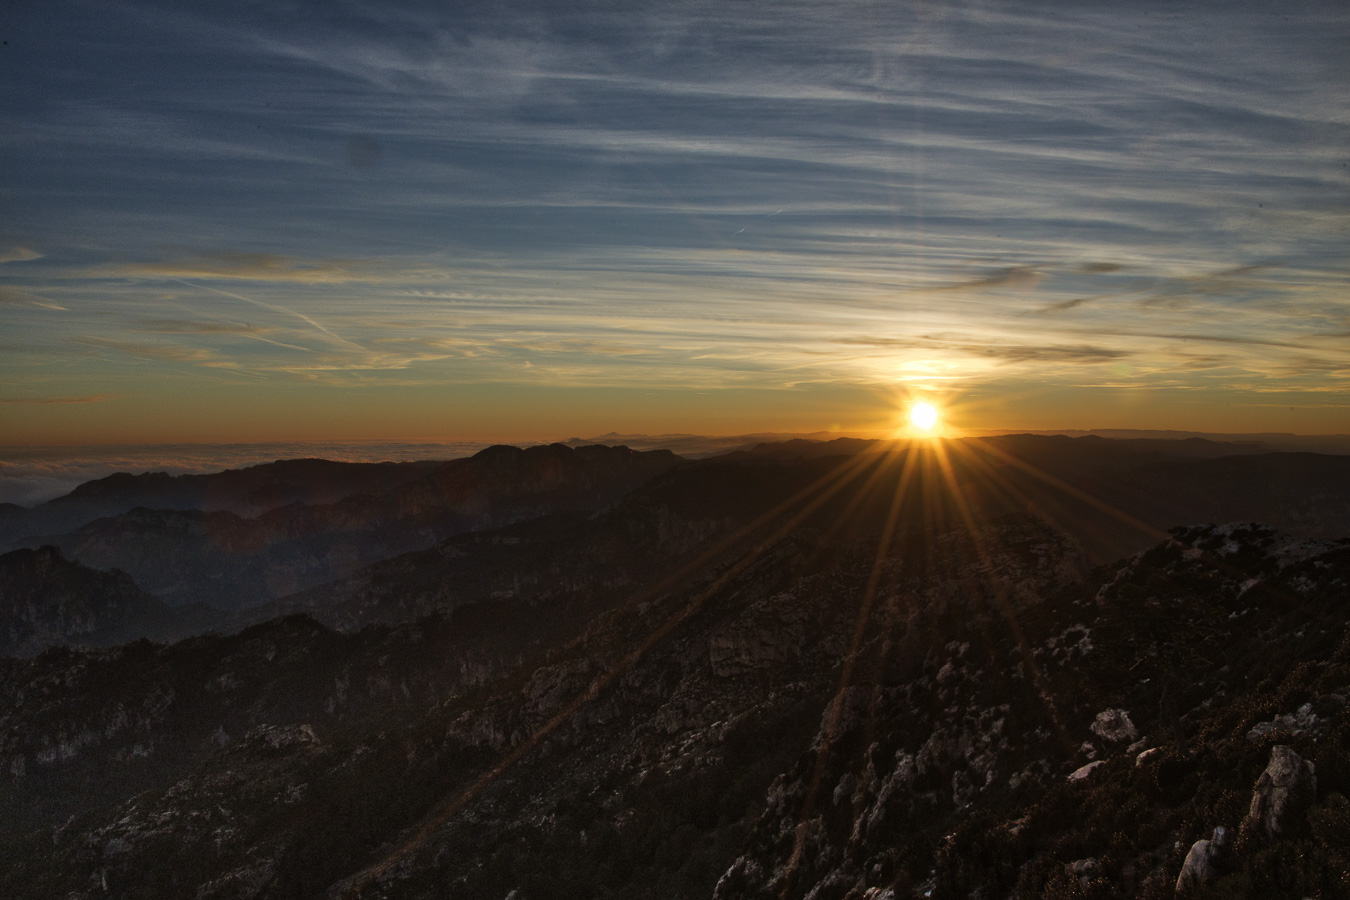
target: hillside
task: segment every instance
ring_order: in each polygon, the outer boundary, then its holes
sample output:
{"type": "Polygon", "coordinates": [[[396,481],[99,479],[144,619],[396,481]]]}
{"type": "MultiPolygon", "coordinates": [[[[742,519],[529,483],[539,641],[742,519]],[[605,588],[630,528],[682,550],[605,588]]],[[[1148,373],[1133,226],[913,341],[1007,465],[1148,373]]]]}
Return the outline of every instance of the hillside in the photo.
{"type": "Polygon", "coordinates": [[[1204,896],[1345,896],[1350,650],[1345,631],[1350,545],[1292,539],[1258,526],[1191,528],[1130,561],[1083,576],[1081,551],[1033,519],[1019,516],[913,536],[926,554],[877,553],[877,531],[856,534],[822,557],[817,531],[779,528],[683,587],[642,594],[562,631],[523,596],[403,626],[339,635],[302,618],[277,619],[237,635],[89,653],[62,650],[6,664],[0,686],[6,725],[6,807],[23,811],[6,841],[7,897],[119,894],[147,897],[465,896],[598,897],[1171,896],[1190,846],[1224,825],[1233,839],[1214,857],[1204,896]],[[1261,779],[1272,760],[1289,771],[1261,779]]]}
{"type": "Polygon", "coordinates": [[[31,656],[53,645],[68,644],[92,647],[114,646],[136,638],[178,639],[224,623],[224,615],[203,606],[171,608],[140,590],[126,573],[98,571],[66,560],[57,548],[46,546],[34,550],[20,549],[0,556],[0,656],[31,656]]]}

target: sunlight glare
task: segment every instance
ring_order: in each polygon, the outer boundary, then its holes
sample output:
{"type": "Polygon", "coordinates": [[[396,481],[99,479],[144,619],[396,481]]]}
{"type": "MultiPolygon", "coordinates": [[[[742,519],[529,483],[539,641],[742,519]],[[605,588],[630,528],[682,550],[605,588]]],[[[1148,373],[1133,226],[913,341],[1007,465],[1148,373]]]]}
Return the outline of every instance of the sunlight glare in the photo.
{"type": "Polygon", "coordinates": [[[912,404],[909,411],[909,422],[918,432],[931,433],[935,431],[939,423],[940,417],[937,407],[930,403],[920,401],[912,404]]]}

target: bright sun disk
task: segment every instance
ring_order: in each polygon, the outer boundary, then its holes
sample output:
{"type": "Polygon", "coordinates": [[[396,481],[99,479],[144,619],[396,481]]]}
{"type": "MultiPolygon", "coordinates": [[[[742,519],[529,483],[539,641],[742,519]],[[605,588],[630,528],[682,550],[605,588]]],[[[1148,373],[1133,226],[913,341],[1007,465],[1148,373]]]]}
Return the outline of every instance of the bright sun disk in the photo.
{"type": "Polygon", "coordinates": [[[914,428],[923,432],[931,432],[937,427],[939,420],[939,413],[935,405],[925,402],[917,402],[911,405],[909,412],[909,421],[914,428]]]}

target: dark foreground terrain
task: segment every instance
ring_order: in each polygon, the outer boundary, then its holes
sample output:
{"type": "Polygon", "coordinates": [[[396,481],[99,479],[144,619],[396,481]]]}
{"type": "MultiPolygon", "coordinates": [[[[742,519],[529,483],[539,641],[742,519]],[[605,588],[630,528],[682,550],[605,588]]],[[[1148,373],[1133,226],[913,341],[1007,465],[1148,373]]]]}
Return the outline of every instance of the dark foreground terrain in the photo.
{"type": "MultiPolygon", "coordinates": [[[[621,499],[593,509],[563,508],[500,529],[464,532],[257,609],[257,624],[165,645],[143,640],[105,649],[54,648],[0,665],[0,897],[722,898],[1089,897],[1350,897],[1350,543],[1332,537],[1343,515],[1340,458],[1226,457],[1194,445],[1182,455],[1108,446],[1076,457],[1068,438],[963,457],[929,448],[785,447],[669,468],[621,499]],[[1217,504],[1267,504],[1278,525],[1192,525],[1161,533],[1154,518],[1217,504]],[[1257,487],[1223,489],[1225,465],[1257,487]],[[1132,540],[1143,550],[1122,560],[1107,554],[1132,540]],[[1109,495],[1148,488],[1130,508],[1109,495]]],[[[125,577],[100,582],[79,562],[48,553],[42,565],[65,585],[113,585],[129,605],[149,602],[125,577]]]]}

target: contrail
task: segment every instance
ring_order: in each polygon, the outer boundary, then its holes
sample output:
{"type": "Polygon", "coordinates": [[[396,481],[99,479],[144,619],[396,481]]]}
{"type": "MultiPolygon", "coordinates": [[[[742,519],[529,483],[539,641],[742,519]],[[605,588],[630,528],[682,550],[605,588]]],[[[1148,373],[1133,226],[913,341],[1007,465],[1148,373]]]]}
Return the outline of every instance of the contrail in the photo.
{"type": "Polygon", "coordinates": [[[173,280],[188,286],[202,289],[258,306],[271,311],[293,316],[303,321],[322,333],[337,341],[365,352],[366,348],[337,334],[310,317],[292,309],[205,285],[197,284],[181,278],[173,278],[173,280]]]}

